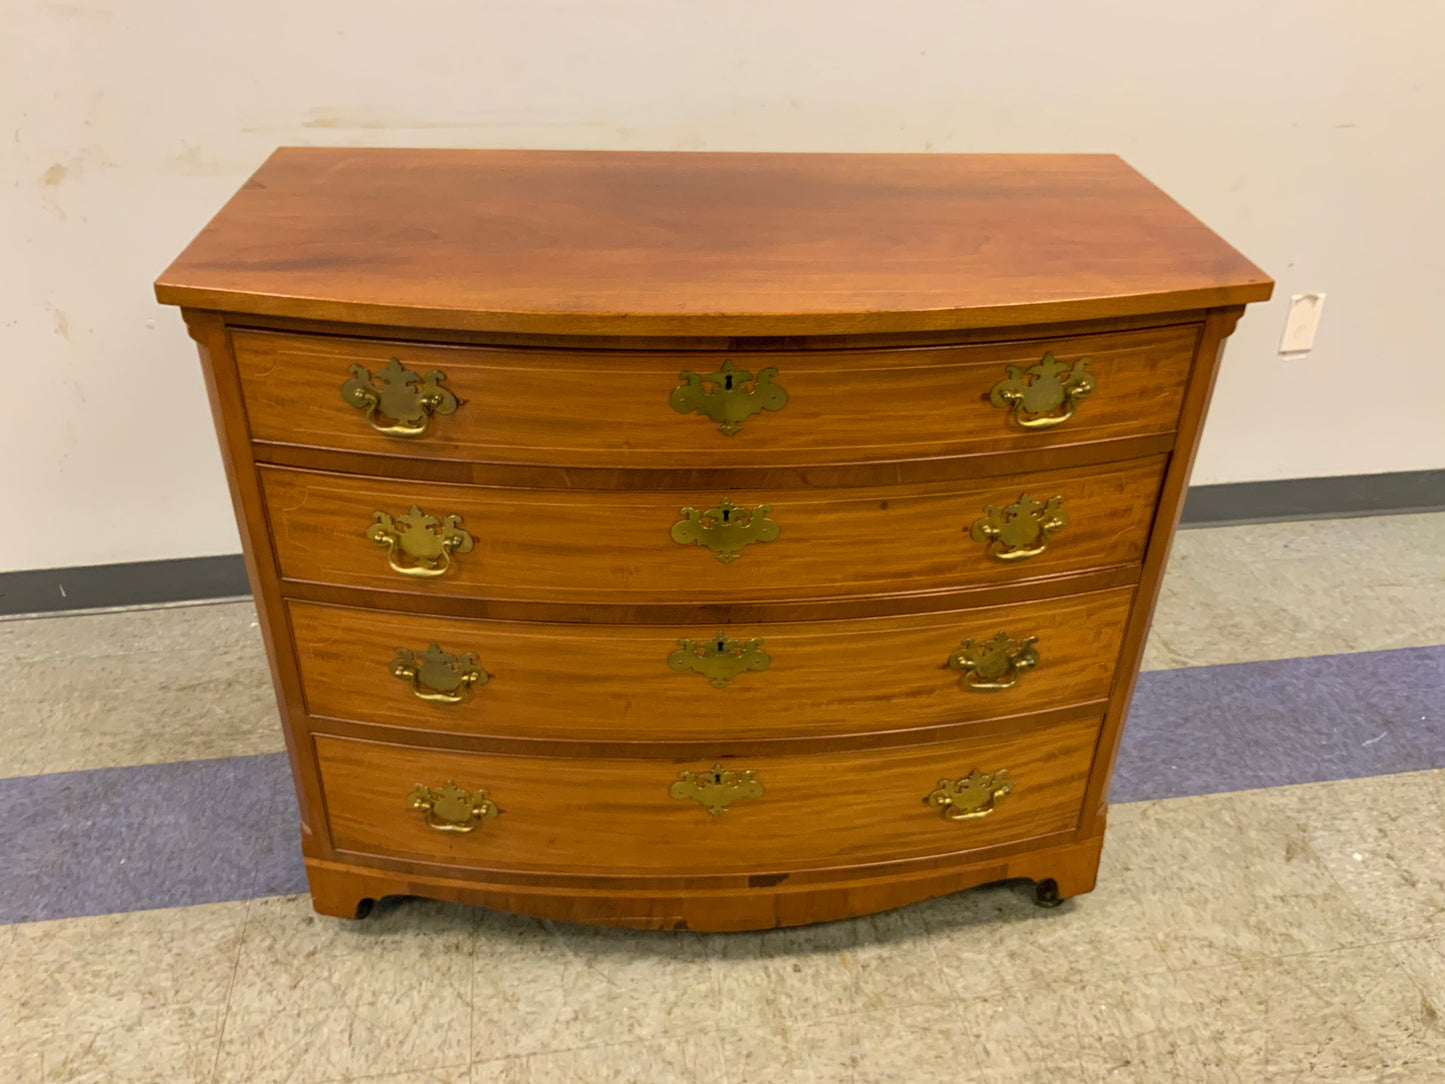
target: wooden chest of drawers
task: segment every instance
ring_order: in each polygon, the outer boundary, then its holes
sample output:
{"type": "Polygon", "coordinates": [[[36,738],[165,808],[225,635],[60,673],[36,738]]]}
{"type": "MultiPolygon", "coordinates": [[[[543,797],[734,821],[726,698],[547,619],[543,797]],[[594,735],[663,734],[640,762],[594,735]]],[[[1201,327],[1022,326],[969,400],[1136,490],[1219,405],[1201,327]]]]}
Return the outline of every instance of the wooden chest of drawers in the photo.
{"type": "Polygon", "coordinates": [[[839,919],[1006,877],[1034,878],[1045,903],[1092,888],[1104,830],[1108,779],[1222,344],[1246,303],[1269,297],[1269,279],[1116,158],[1101,156],[797,155],[291,149],[276,153],[156,283],[159,299],[179,305],[201,350],[275,680],[302,812],[301,841],[318,911],[352,917],[379,895],[413,892],[571,920],[650,927],[739,929],[839,919]]]}

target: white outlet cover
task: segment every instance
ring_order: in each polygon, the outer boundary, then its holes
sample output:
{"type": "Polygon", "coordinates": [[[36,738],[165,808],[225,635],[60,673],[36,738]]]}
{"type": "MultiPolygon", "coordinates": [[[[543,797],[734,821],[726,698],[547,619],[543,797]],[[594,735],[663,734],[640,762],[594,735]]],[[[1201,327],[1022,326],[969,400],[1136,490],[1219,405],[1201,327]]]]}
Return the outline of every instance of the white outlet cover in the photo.
{"type": "Polygon", "coordinates": [[[1292,294],[1291,303],[1279,348],[1279,354],[1294,357],[1305,355],[1312,350],[1325,297],[1325,293],[1292,294]]]}

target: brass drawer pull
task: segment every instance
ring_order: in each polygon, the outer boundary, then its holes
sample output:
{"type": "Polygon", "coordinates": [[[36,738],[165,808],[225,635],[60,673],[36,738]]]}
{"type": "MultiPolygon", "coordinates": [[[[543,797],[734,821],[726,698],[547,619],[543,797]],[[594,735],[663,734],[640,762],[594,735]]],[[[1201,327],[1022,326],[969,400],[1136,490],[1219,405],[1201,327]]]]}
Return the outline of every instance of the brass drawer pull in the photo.
{"type": "Polygon", "coordinates": [[[374,522],[365,535],[377,545],[386,548],[388,565],[397,573],[417,578],[432,578],[442,576],[450,567],[453,553],[468,553],[473,547],[473,538],[460,526],[461,516],[448,515],[442,521],[423,512],[414,504],[408,513],[394,518],[381,510],[374,513],[374,522]],[[408,558],[410,563],[399,562],[399,555],[408,558]]]}
{"type": "Polygon", "coordinates": [[[948,667],[963,674],[962,680],[967,687],[980,691],[1006,690],[1017,684],[1022,673],[1038,664],[1040,656],[1033,646],[1038,638],[1031,636],[1017,642],[1004,632],[999,632],[993,639],[977,642],[972,639],[966,639],[948,659],[948,667]]]}
{"type": "Polygon", "coordinates": [[[985,515],[971,524],[970,535],[974,541],[988,542],[987,553],[1003,561],[1020,560],[1040,554],[1047,548],[1051,535],[1068,525],[1069,519],[1061,507],[1063,496],[1055,496],[1043,504],[1024,492],[1018,502],[1003,509],[991,505],[986,507],[985,515]]]}
{"type": "Polygon", "coordinates": [[[988,775],[975,769],[969,776],[956,780],[940,780],[936,789],[927,796],[926,802],[940,809],[942,819],[954,821],[982,818],[995,812],[997,805],[1013,792],[1013,784],[1006,770],[1000,770],[988,775]]]}
{"type": "Polygon", "coordinates": [[[1091,359],[1082,356],[1071,367],[1057,360],[1052,352],[1046,352],[1039,363],[1025,370],[1013,365],[1006,366],[1007,377],[993,386],[989,398],[994,406],[1002,408],[1012,407],[1014,420],[1023,428],[1040,429],[1059,425],[1072,417],[1079,402],[1093,391],[1096,385],[1095,377],[1086,371],[1091,359]]]}
{"type": "Polygon", "coordinates": [[[728,639],[722,630],[709,641],[677,640],[678,648],[668,656],[668,665],[677,672],[695,671],[708,679],[710,685],[719,689],[727,687],[734,678],[747,671],[763,671],[771,664],[771,657],[762,650],[762,639],[742,641],[728,639]]]}
{"type": "Polygon", "coordinates": [[[451,391],[441,385],[447,376],[439,370],[428,371],[424,377],[402,366],[398,358],[392,357],[386,367],[374,373],[359,364],[350,367],[350,377],[340,388],[342,399],[357,410],[362,410],[373,429],[388,436],[417,437],[427,432],[433,414],[450,414],[456,410],[458,401],[451,391]],[[381,422],[379,418],[391,419],[389,424],[381,422]]]}
{"type": "Polygon", "coordinates": [[[711,770],[699,772],[681,771],[676,782],[671,785],[669,792],[672,798],[681,801],[698,801],[710,814],[719,815],[725,812],[730,804],[741,799],[758,798],[764,794],[763,785],[755,779],[756,770],[735,771],[726,769],[716,763],[711,770]]]}
{"type": "Polygon", "coordinates": [[[410,683],[415,697],[427,701],[449,703],[457,703],[466,699],[472,685],[486,685],[490,676],[478,663],[478,657],[471,652],[459,656],[443,651],[437,643],[433,643],[418,656],[407,648],[398,648],[390,669],[393,676],[410,683]]]}
{"type": "Polygon", "coordinates": [[[737,558],[743,548],[755,542],[768,542],[777,538],[780,532],[779,525],[767,516],[772,506],[764,504],[750,510],[737,506],[725,496],[717,506],[702,511],[689,507],[681,508],[683,518],[672,525],[671,536],[676,543],[701,545],[711,550],[720,562],[729,563],[737,558]]]}
{"type": "Polygon", "coordinates": [[[728,436],[736,435],[747,418],[764,410],[778,411],[789,401],[786,391],[774,381],[777,375],[777,368],[769,367],[762,370],[755,376],[750,371],[737,369],[731,359],[724,361],[718,371],[707,374],[685,371],[679,374],[682,385],[672,391],[670,399],[673,410],[683,414],[697,412],[718,423],[719,431],[728,436]]]}
{"type": "Polygon", "coordinates": [[[438,831],[466,833],[474,831],[484,819],[498,817],[498,810],[486,790],[466,791],[450,780],[440,786],[432,787],[419,783],[415,785],[406,802],[407,808],[423,812],[426,825],[438,831]]]}

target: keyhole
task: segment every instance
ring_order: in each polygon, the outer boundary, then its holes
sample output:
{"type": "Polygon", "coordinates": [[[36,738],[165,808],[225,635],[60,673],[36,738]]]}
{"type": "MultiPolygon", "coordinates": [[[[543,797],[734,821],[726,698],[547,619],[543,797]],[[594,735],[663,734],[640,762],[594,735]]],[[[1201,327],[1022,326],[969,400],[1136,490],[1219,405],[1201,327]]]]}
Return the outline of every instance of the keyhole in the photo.
{"type": "Polygon", "coordinates": [[[722,518],[724,523],[728,522],[730,518],[730,510],[724,509],[722,512],[722,518]]]}
{"type": "Polygon", "coordinates": [[[715,771],[712,773],[712,782],[720,785],[722,781],[721,777],[723,772],[715,771]]]}
{"type": "Polygon", "coordinates": [[[724,388],[726,390],[733,390],[733,376],[730,374],[725,375],[724,388]]]}
{"type": "Polygon", "coordinates": [[[718,653],[723,653],[725,648],[725,640],[719,639],[717,642],[716,646],[718,653]]]}

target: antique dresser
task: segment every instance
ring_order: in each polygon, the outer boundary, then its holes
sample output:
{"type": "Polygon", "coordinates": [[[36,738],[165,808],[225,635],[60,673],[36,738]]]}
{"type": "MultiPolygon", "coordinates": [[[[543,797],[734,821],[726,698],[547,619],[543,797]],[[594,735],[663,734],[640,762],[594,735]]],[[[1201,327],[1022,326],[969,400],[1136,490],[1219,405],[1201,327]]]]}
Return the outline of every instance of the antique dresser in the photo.
{"type": "Polygon", "coordinates": [[[1115,156],[713,154],[284,148],[274,153],[156,283],[159,300],[179,306],[200,349],[271,662],[300,804],[302,846],[317,911],[354,918],[381,895],[419,893],[569,921],[725,931],[837,919],[1005,878],[1031,878],[1045,904],[1091,889],[1100,855],[1110,773],[1222,346],[1246,304],[1270,296],[1269,278],[1115,156]]]}

